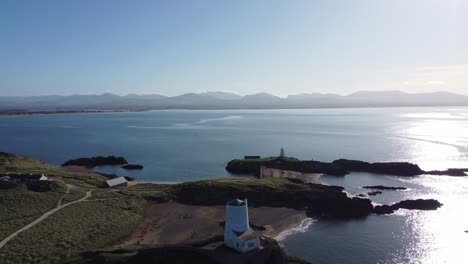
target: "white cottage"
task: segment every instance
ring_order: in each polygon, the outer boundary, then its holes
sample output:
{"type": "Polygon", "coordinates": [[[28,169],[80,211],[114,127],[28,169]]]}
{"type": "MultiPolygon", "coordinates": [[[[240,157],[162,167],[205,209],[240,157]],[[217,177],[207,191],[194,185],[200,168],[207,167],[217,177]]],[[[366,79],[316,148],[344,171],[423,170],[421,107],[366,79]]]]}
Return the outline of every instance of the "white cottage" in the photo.
{"type": "Polygon", "coordinates": [[[125,177],[119,177],[117,178],[116,178],[109,180],[106,181],[107,187],[111,188],[115,187],[126,186],[128,185],[128,182],[125,177]]]}
{"type": "Polygon", "coordinates": [[[225,235],[224,233],[224,244],[228,247],[232,248],[237,251],[243,253],[251,251],[260,248],[260,237],[254,230],[250,228],[248,210],[247,199],[243,200],[236,199],[227,203],[226,208],[225,235]]]}

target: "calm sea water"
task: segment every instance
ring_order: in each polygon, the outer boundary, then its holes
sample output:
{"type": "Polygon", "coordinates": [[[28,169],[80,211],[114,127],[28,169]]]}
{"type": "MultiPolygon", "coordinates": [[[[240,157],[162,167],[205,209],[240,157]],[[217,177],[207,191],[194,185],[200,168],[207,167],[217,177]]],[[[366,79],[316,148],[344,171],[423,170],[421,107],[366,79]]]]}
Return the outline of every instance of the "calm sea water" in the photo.
{"type": "MultiPolygon", "coordinates": [[[[373,109],[276,110],[202,111],[162,111],[135,113],[90,114],[0,117],[0,150],[38,157],[47,162],[58,165],[69,159],[99,155],[119,155],[127,157],[130,162],[144,165],[145,169],[140,172],[128,172],[115,167],[99,168],[105,172],[131,175],[141,180],[176,182],[229,176],[224,167],[229,160],[247,155],[275,156],[279,154],[279,148],[284,147],[288,155],[300,158],[330,161],[339,158],[359,159],[369,161],[408,161],[417,163],[424,169],[443,169],[451,167],[468,167],[468,108],[393,108],[373,109]]],[[[425,176],[410,179],[359,173],[354,173],[343,178],[326,176],[322,178],[322,183],[344,186],[350,194],[364,193],[362,186],[377,184],[408,187],[409,191],[390,191],[372,198],[375,203],[391,203],[405,199],[436,198],[445,205],[439,210],[427,212],[400,210],[397,214],[389,216],[373,216],[358,221],[306,221],[298,228],[281,234],[279,238],[289,253],[303,257],[315,263],[465,263],[468,258],[468,234],[463,232],[468,229],[468,178],[425,176]]]]}

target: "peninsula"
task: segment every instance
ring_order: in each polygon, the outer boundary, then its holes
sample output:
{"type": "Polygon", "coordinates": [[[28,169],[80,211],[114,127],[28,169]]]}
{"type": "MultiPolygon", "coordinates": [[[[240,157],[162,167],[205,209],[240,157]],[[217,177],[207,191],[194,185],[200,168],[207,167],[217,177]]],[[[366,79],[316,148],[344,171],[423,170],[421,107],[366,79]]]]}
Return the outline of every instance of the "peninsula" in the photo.
{"type": "Polygon", "coordinates": [[[250,158],[248,157],[244,159],[236,159],[229,162],[226,167],[227,171],[234,174],[245,174],[259,176],[262,167],[284,170],[295,171],[303,173],[317,173],[335,176],[344,176],[352,172],[364,172],[394,176],[411,177],[428,174],[433,175],[462,176],[467,176],[468,168],[455,168],[439,171],[424,171],[416,164],[405,162],[387,162],[371,163],[355,160],[340,159],[332,162],[323,162],[312,160],[301,160],[290,157],[285,157],[281,158],[277,157],[259,158],[261,157],[250,158]]]}
{"type": "MultiPolygon", "coordinates": [[[[128,186],[113,188],[103,188],[107,176],[70,167],[57,167],[44,163],[37,159],[6,153],[0,153],[0,181],[15,181],[16,185],[9,185],[0,191],[0,203],[4,211],[0,216],[0,257],[7,263],[61,263],[67,260],[71,263],[95,263],[97,259],[103,263],[146,263],[170,256],[175,264],[185,260],[201,258],[200,263],[224,263],[219,261],[233,252],[224,250],[219,238],[223,235],[224,209],[226,202],[238,198],[248,198],[251,225],[264,239],[266,251],[259,255],[253,254],[253,258],[265,254],[264,261],[254,263],[308,263],[285,254],[273,239],[281,232],[294,227],[309,217],[325,220],[330,219],[344,220],[365,217],[371,214],[389,213],[387,209],[396,210],[400,208],[417,209],[437,209],[441,203],[418,201],[405,201],[387,208],[374,207],[370,200],[348,196],[342,187],[303,182],[299,179],[234,177],[170,184],[161,184],[130,182],[128,186]],[[39,189],[28,183],[39,180],[49,187],[39,189]],[[24,175],[43,174],[48,176],[39,178],[28,177],[20,178],[11,175],[24,175]]],[[[239,259],[239,264],[251,261],[249,257],[239,259]]]]}

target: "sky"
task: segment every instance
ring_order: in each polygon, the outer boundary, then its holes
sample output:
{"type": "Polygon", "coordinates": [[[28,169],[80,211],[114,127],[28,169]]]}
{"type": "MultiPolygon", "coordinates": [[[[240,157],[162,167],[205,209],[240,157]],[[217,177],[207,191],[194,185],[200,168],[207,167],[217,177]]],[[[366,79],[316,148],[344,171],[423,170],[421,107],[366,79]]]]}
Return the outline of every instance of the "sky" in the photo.
{"type": "Polygon", "coordinates": [[[468,0],[392,0],[386,1],[364,0],[282,0],[196,0],[144,0],[132,1],[110,0],[50,1],[0,0],[0,96],[95,94],[108,92],[122,95],[131,93],[177,95],[189,92],[224,91],[245,94],[266,92],[282,96],[303,93],[330,93],[347,94],[358,91],[400,90],[413,93],[420,92],[445,91],[468,94],[468,0]]]}

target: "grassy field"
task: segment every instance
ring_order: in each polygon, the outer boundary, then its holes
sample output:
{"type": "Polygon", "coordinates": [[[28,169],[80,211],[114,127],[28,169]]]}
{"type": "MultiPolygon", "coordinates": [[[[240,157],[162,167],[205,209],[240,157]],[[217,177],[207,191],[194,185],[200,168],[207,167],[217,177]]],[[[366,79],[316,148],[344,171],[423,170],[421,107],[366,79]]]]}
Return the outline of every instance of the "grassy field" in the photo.
{"type": "Polygon", "coordinates": [[[73,204],[56,212],[37,225],[21,233],[5,245],[0,251],[0,263],[60,263],[71,256],[87,250],[93,250],[113,244],[129,235],[142,219],[144,206],[146,201],[139,196],[123,195],[113,190],[97,188],[107,179],[100,175],[92,173],[77,173],[49,165],[35,159],[11,154],[0,153],[0,173],[44,173],[54,179],[54,190],[47,192],[35,192],[28,189],[24,183],[13,189],[0,190],[0,240],[1,240],[40,217],[44,213],[56,207],[62,196],[62,204],[66,204],[84,197],[86,192],[93,189],[92,197],[85,201],[73,204]],[[68,194],[66,184],[74,185],[68,194]]]}
{"type": "Polygon", "coordinates": [[[25,185],[21,185],[14,189],[4,190],[0,190],[0,240],[5,238],[16,230],[31,222],[44,213],[56,207],[59,198],[65,194],[65,189],[61,189],[50,192],[42,193],[33,192],[27,189],[25,185]]]}
{"type": "Polygon", "coordinates": [[[89,188],[103,185],[106,178],[101,175],[93,173],[89,173],[71,172],[62,168],[53,166],[45,163],[37,159],[6,153],[0,152],[0,174],[11,173],[43,173],[50,177],[54,177],[62,179],[66,183],[89,188]]]}
{"type": "Polygon", "coordinates": [[[99,188],[106,178],[95,173],[71,172],[62,168],[52,166],[35,159],[8,154],[0,153],[0,174],[8,172],[13,173],[45,173],[55,181],[57,187],[48,192],[35,192],[28,190],[24,184],[10,190],[0,190],[0,239],[4,238],[30,223],[46,212],[56,207],[62,196],[62,204],[80,200],[90,189],[92,195],[86,200],[75,203],[61,209],[31,228],[21,233],[0,249],[0,263],[58,263],[84,252],[117,245],[131,234],[143,219],[145,206],[151,203],[173,200],[185,203],[222,204],[231,199],[249,193],[258,201],[273,198],[283,202],[284,197],[275,197],[276,193],[284,192],[294,195],[296,191],[303,191],[304,185],[293,183],[287,180],[271,178],[261,180],[249,178],[228,178],[176,184],[142,184],[114,189],[99,188]],[[67,195],[67,185],[73,185],[67,195]]]}
{"type": "Polygon", "coordinates": [[[120,198],[103,201],[94,201],[77,203],[63,209],[52,215],[48,218],[38,225],[22,233],[0,250],[0,258],[3,263],[60,263],[66,259],[84,251],[93,250],[111,245],[118,242],[130,234],[134,228],[142,221],[142,216],[144,201],[138,198],[121,196],[120,198]]]}

